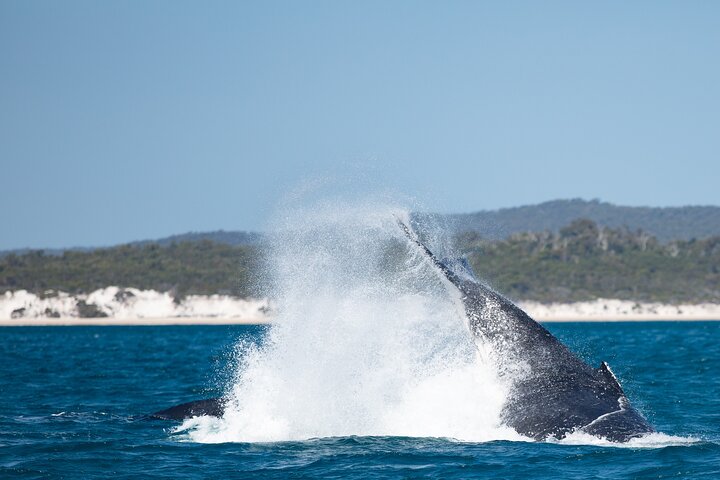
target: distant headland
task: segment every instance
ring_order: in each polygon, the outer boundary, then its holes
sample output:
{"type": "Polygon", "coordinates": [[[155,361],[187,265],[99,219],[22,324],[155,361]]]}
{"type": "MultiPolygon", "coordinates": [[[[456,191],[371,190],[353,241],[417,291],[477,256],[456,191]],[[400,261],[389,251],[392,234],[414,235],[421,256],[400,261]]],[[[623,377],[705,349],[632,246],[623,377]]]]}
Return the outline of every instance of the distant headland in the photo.
{"type": "MultiPolygon", "coordinates": [[[[433,215],[426,219],[440,226],[453,250],[467,257],[476,273],[502,293],[524,305],[540,319],[601,318],[716,318],[715,307],[720,304],[720,207],[702,206],[662,208],[615,206],[607,203],[574,199],[548,202],[537,205],[459,215],[433,215]]],[[[0,257],[0,317],[4,321],[38,318],[150,318],[142,312],[128,313],[127,305],[152,300],[173,308],[157,314],[156,318],[238,318],[239,305],[256,305],[264,295],[262,270],[264,234],[218,231],[186,234],[110,247],[45,251],[39,250],[4,252],[0,257]],[[97,300],[112,291],[113,295],[128,296],[126,310],[118,316],[120,298],[110,302],[97,300]],[[214,305],[210,311],[192,310],[200,305],[214,305]],[[48,303],[47,309],[36,306],[48,303]]],[[[252,322],[267,322],[265,313],[253,315],[252,322]]]]}

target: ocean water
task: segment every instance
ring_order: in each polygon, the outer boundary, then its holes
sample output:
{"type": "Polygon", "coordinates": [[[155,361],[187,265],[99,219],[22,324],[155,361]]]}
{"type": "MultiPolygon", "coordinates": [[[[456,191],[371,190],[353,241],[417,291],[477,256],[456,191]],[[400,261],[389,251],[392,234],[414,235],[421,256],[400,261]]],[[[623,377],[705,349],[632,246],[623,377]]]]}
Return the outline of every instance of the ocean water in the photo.
{"type": "MultiPolygon", "coordinates": [[[[577,433],[555,442],[533,443],[501,423],[501,412],[510,390],[500,371],[523,371],[522,359],[515,364],[469,333],[464,312],[458,308],[456,291],[443,283],[431,261],[398,227],[397,219],[409,220],[409,210],[379,202],[351,203],[323,199],[310,206],[291,206],[271,224],[263,283],[273,301],[273,327],[129,327],[7,328],[0,330],[0,478],[427,478],[513,478],[720,477],[720,323],[627,323],[553,324],[548,327],[592,366],[608,360],[632,402],[660,431],[620,446],[577,433]],[[179,423],[149,420],[147,414],[176,404],[222,394],[229,400],[223,418],[198,417],[179,423]]],[[[419,224],[423,240],[440,257],[457,257],[441,228],[419,224]]]]}
{"type": "MultiPolygon", "coordinates": [[[[323,408],[346,408],[345,415],[366,416],[365,423],[337,424],[336,412],[326,411],[326,418],[307,408],[313,424],[325,422],[346,435],[254,441],[217,437],[218,431],[237,429],[239,436],[259,433],[239,421],[223,426],[201,421],[179,428],[177,423],[145,419],[144,415],[177,403],[231,391],[251,365],[242,355],[259,355],[255,347],[271,340],[267,327],[239,326],[2,328],[0,332],[0,478],[491,478],[720,478],[720,322],[661,322],[653,323],[567,323],[545,324],[552,332],[592,365],[608,360],[631,400],[663,434],[629,445],[610,445],[592,437],[542,443],[500,438],[509,434],[496,429],[496,440],[486,432],[477,433],[481,440],[460,440],[451,435],[473,436],[451,423],[436,423],[448,414],[442,410],[462,408],[456,399],[442,397],[439,403],[431,390],[414,389],[413,394],[428,394],[411,405],[395,398],[396,402],[415,412],[411,420],[448,429],[447,436],[364,435],[374,429],[413,433],[411,425],[387,423],[368,426],[368,419],[381,412],[363,412],[358,405],[323,404],[323,408]],[[417,407],[427,401],[431,405],[427,410],[417,407]]],[[[286,421],[301,425],[279,431],[276,425],[266,426],[280,436],[301,437],[306,426],[292,417],[294,410],[285,410],[286,421]]],[[[340,384],[330,379],[316,381],[327,386],[325,397],[345,400],[344,396],[335,397],[332,389],[348,389],[345,376],[340,384]]],[[[473,391],[459,390],[451,382],[444,386],[471,404],[473,391]]],[[[379,376],[392,376],[377,363],[369,370],[379,376]]],[[[486,404],[469,405],[482,418],[486,404]]],[[[338,373],[336,366],[325,366],[325,373],[338,373]]],[[[291,405],[295,399],[284,397],[282,401],[291,405]]],[[[362,375],[358,379],[373,388],[362,375]]],[[[312,380],[303,378],[313,390],[312,380]]]]}

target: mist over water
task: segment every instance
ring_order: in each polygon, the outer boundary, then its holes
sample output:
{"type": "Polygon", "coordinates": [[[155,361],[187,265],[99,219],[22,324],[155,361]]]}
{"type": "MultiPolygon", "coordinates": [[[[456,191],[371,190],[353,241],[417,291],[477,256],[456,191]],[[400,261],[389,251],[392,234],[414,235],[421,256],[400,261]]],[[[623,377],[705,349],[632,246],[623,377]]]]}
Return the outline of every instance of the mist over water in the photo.
{"type": "Polygon", "coordinates": [[[326,204],[289,212],[275,225],[268,266],[272,278],[277,317],[262,347],[239,346],[242,364],[228,393],[232,405],[222,419],[205,417],[186,421],[182,427],[194,441],[209,442],[242,441],[274,441],[350,435],[429,436],[479,441],[522,438],[498,422],[506,391],[491,364],[482,357],[456,309],[427,263],[411,249],[397,225],[395,217],[408,215],[403,209],[385,205],[338,205],[326,204]]]}

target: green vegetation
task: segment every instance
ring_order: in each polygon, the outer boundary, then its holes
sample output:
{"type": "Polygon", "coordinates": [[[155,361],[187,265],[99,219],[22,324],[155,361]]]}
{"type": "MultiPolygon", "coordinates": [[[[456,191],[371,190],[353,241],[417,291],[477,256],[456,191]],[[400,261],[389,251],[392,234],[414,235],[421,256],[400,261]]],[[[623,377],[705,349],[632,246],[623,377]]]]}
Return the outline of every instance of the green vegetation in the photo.
{"type": "Polygon", "coordinates": [[[720,302],[720,237],[713,237],[702,240],[675,241],[662,245],[653,237],[641,231],[631,232],[626,229],[601,228],[589,220],[577,220],[557,233],[548,232],[516,234],[504,241],[487,241],[472,232],[459,235],[459,247],[467,253],[471,264],[480,277],[486,279],[497,289],[513,298],[546,302],[561,302],[591,300],[599,297],[672,303],[687,302],[720,302]]]}
{"type": "Polygon", "coordinates": [[[107,317],[107,314],[100,310],[97,305],[93,304],[87,304],[85,300],[81,300],[77,302],[78,317],[83,318],[92,318],[107,317]]]}
{"type": "MultiPolygon", "coordinates": [[[[515,299],[557,302],[591,300],[599,297],[672,303],[691,302],[720,302],[720,236],[697,240],[678,240],[663,244],[643,231],[601,227],[589,220],[577,220],[557,232],[519,233],[503,240],[489,240],[469,231],[457,236],[458,246],[468,257],[476,272],[500,291],[515,299]]],[[[137,244],[90,251],[67,251],[60,255],[48,255],[38,250],[19,255],[13,254],[0,258],[0,292],[23,289],[44,295],[49,290],[81,293],[112,285],[174,292],[177,299],[189,294],[227,294],[244,297],[257,293],[261,249],[254,245],[230,245],[203,240],[196,242],[171,243],[164,247],[157,244],[137,244]]],[[[88,305],[87,316],[95,314],[88,305]]]]}
{"type": "Polygon", "coordinates": [[[67,251],[60,255],[46,255],[41,251],[34,251],[21,255],[10,254],[0,259],[0,292],[22,289],[42,294],[48,290],[63,291],[70,293],[88,292],[111,285],[163,291],[173,291],[178,299],[188,294],[229,294],[243,297],[252,295],[253,280],[252,272],[257,271],[258,257],[258,247],[219,244],[206,241],[174,243],[164,248],[156,244],[136,245],[127,245],[85,252],[67,251]]]}

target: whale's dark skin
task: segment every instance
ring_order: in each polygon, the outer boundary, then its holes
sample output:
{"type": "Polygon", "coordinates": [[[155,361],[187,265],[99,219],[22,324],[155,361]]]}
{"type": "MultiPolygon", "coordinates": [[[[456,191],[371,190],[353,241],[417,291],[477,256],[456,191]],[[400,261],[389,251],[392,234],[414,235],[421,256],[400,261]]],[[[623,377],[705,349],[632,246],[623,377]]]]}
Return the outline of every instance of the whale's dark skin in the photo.
{"type": "Polygon", "coordinates": [[[604,361],[597,370],[582,361],[548,331],[513,303],[477,280],[468,265],[453,264],[439,261],[406,224],[399,221],[400,226],[410,241],[418,247],[440,274],[451,294],[460,298],[470,331],[481,341],[489,343],[501,375],[509,380],[510,392],[502,413],[502,422],[519,433],[537,440],[545,440],[551,437],[559,439],[574,431],[580,431],[616,442],[624,442],[655,430],[639,412],[631,406],[619,383],[604,361]]]}

